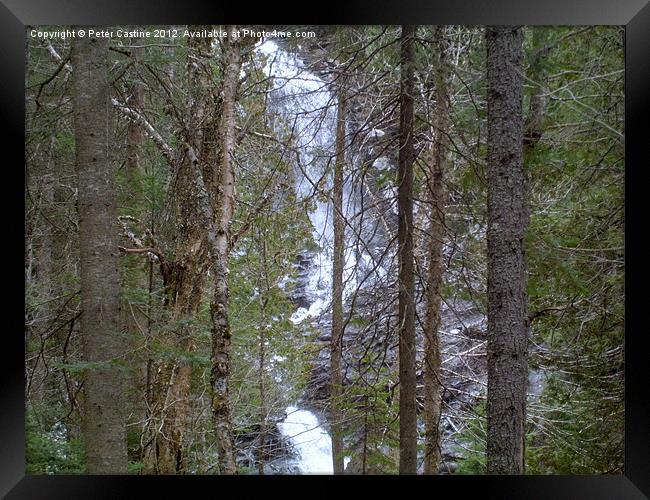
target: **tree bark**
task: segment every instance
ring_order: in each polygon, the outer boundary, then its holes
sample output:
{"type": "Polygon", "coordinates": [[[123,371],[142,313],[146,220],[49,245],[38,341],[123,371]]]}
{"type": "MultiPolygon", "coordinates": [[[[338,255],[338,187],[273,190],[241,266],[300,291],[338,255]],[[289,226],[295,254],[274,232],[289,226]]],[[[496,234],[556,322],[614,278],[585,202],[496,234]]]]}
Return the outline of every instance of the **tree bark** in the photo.
{"type": "Polygon", "coordinates": [[[428,189],[431,203],[429,217],[428,254],[429,265],[426,290],[426,320],[424,326],[424,377],[425,395],[424,404],[425,438],[424,474],[437,474],[440,462],[440,436],[439,425],[441,413],[441,391],[440,376],[441,358],[438,331],[440,327],[441,297],[443,281],[442,252],[445,230],[445,212],[446,198],[444,184],[444,178],[447,167],[449,120],[448,65],[443,27],[435,28],[436,73],[435,107],[434,132],[435,138],[432,148],[432,161],[428,181],[428,189]]]}
{"type": "Polygon", "coordinates": [[[401,38],[400,130],[397,185],[398,183],[398,204],[399,218],[398,233],[399,255],[399,292],[398,297],[400,393],[399,401],[400,441],[400,474],[417,474],[417,425],[416,402],[416,366],[414,279],[413,234],[413,202],[412,198],[414,149],[413,136],[414,38],[416,29],[412,26],[403,26],[401,38]]]}
{"type": "Polygon", "coordinates": [[[265,228],[261,227],[257,234],[257,244],[260,249],[263,269],[261,277],[260,275],[259,288],[263,294],[259,301],[260,315],[259,327],[258,380],[260,400],[260,423],[258,451],[258,474],[263,476],[265,472],[264,468],[268,450],[266,445],[268,429],[268,415],[269,411],[267,401],[267,391],[265,382],[266,376],[266,346],[268,342],[267,327],[268,323],[267,306],[273,285],[270,281],[268,271],[267,233],[265,228]]]}
{"type": "MultiPolygon", "coordinates": [[[[235,449],[232,425],[229,390],[231,335],[228,313],[228,262],[230,227],[234,210],[234,173],[232,157],[235,145],[235,104],[241,64],[239,40],[228,37],[223,40],[222,106],[219,130],[221,143],[220,152],[220,160],[215,177],[216,190],[213,194],[216,201],[216,254],[213,258],[213,269],[215,277],[214,297],[211,306],[212,332],[212,366],[211,375],[213,420],[217,438],[220,471],[225,474],[236,474],[235,449]]],[[[227,31],[234,30],[230,26],[227,31]]]]}
{"type": "Polygon", "coordinates": [[[525,181],[522,156],[523,136],[522,96],[523,90],[522,65],[522,44],[523,36],[521,28],[499,26],[486,28],[488,99],[488,285],[488,388],[487,411],[487,474],[522,474],[524,470],[525,409],[527,382],[527,318],[525,266],[523,239],[527,224],[527,214],[525,194],[525,181]]]}
{"type": "MultiPolygon", "coordinates": [[[[207,194],[202,179],[201,166],[190,151],[203,151],[211,102],[209,75],[211,71],[209,63],[212,53],[210,41],[206,39],[192,38],[188,41],[189,49],[187,67],[189,96],[185,119],[195,125],[189,130],[185,130],[185,154],[178,152],[172,156],[179,162],[174,167],[176,177],[170,199],[174,206],[176,222],[176,244],[174,250],[175,261],[166,264],[167,274],[164,278],[165,284],[165,301],[170,313],[170,325],[174,334],[160,340],[166,347],[192,353],[196,348],[192,323],[200,309],[205,283],[205,275],[209,267],[208,246],[205,236],[206,224],[213,224],[212,215],[204,215],[207,194]]],[[[147,426],[147,436],[148,444],[145,456],[145,474],[181,474],[185,472],[184,435],[188,417],[192,367],[188,360],[176,359],[160,364],[155,379],[152,404],[147,426]]]]}
{"type": "Polygon", "coordinates": [[[109,119],[108,40],[99,38],[73,39],[72,51],[73,69],[73,99],[79,221],[82,314],[81,319],[84,361],[90,364],[85,374],[85,403],[83,424],[86,455],[86,472],[90,474],[113,474],[126,473],[128,461],[127,457],[123,368],[116,364],[123,355],[123,340],[119,331],[120,304],[119,299],[118,236],[114,174],[109,155],[109,119]]]}
{"type": "MultiPolygon", "coordinates": [[[[147,413],[145,393],[146,369],[146,361],[143,357],[141,347],[146,340],[146,334],[148,319],[144,311],[144,304],[127,302],[123,307],[124,325],[128,332],[131,352],[130,359],[133,369],[129,382],[130,403],[133,415],[130,420],[136,425],[144,421],[147,413]]],[[[127,184],[127,201],[130,212],[134,217],[139,217],[143,213],[142,178],[144,173],[141,161],[141,151],[145,138],[142,128],[132,119],[127,126],[127,155],[125,169],[127,184]]],[[[129,264],[124,281],[126,288],[140,292],[149,288],[148,269],[150,264],[139,256],[132,256],[129,264]]],[[[136,79],[132,86],[128,106],[133,109],[140,111],[144,108],[144,88],[141,82],[136,79]]],[[[132,57],[137,65],[141,56],[142,48],[132,48],[132,57]]]]}
{"type": "MultiPolygon", "coordinates": [[[[192,367],[188,360],[176,360],[161,363],[158,369],[153,391],[154,401],[149,415],[146,435],[148,440],[145,452],[145,465],[144,472],[148,474],[184,474],[186,465],[184,443],[184,436],[189,408],[189,401],[192,367]]],[[[171,337],[160,339],[168,349],[182,349],[189,354],[195,351],[194,330],[190,323],[196,316],[200,307],[204,283],[201,264],[202,256],[198,249],[201,240],[185,240],[185,247],[180,250],[181,260],[171,264],[166,289],[167,299],[170,312],[170,323],[173,327],[171,337]]]]}
{"type": "Polygon", "coordinates": [[[332,306],[332,328],[330,352],[331,372],[331,390],[330,394],[333,470],[335,474],[344,474],[344,465],[341,409],[342,381],[341,363],[342,359],[342,343],[344,326],[343,321],[343,283],[344,247],[343,192],[343,174],[345,158],[345,98],[343,84],[340,84],[338,95],[337,126],[336,131],[336,156],[333,189],[333,224],[334,238],[332,306]]]}

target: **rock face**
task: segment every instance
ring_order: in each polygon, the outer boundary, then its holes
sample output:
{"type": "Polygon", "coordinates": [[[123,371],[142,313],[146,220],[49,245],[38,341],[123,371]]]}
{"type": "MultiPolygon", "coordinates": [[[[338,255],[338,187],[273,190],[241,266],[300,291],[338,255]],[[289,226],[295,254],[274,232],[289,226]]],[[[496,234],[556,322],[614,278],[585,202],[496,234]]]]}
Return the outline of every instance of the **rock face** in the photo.
{"type": "Polygon", "coordinates": [[[297,256],[295,266],[297,274],[296,285],[291,296],[291,299],[297,308],[303,308],[308,309],[311,304],[311,300],[308,295],[306,288],[309,281],[309,275],[314,256],[313,252],[309,252],[305,251],[297,256]]]}

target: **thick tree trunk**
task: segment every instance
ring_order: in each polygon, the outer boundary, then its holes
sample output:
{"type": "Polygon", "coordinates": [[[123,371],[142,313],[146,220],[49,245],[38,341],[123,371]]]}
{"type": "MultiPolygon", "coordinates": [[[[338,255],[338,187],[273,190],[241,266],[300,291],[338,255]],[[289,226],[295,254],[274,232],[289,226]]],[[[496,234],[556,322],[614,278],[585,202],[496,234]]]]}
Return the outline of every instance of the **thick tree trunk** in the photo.
{"type": "Polygon", "coordinates": [[[486,28],[487,54],[488,110],[488,327],[487,472],[491,474],[522,474],[524,470],[525,407],[527,384],[527,318],[525,266],[523,240],[527,222],[524,173],[522,157],[523,137],[522,92],[522,28],[500,27],[486,28]]]}
{"type": "MultiPolygon", "coordinates": [[[[201,304],[208,265],[208,253],[204,232],[212,220],[203,214],[206,195],[197,158],[185,153],[175,170],[176,177],[170,199],[176,210],[177,233],[176,246],[174,250],[175,261],[168,263],[165,279],[166,303],[170,311],[170,325],[175,334],[159,340],[167,347],[191,353],[195,351],[194,331],[190,322],[195,319],[201,304]]],[[[185,472],[184,433],[188,418],[192,367],[186,359],[160,363],[155,377],[153,400],[147,425],[147,447],[145,457],[145,474],[181,474],[185,472]]],[[[187,120],[195,125],[185,138],[192,151],[201,151],[203,147],[209,107],[211,103],[209,91],[208,62],[212,54],[210,43],[207,39],[192,39],[188,42],[190,49],[188,56],[187,68],[190,93],[187,110],[187,120]]]]}
{"type": "Polygon", "coordinates": [[[436,27],[435,32],[436,69],[437,74],[435,96],[436,103],[434,125],[435,126],[431,168],[428,181],[428,188],[431,205],[429,217],[428,254],[429,265],[426,290],[426,320],[424,326],[424,377],[425,395],[424,404],[425,438],[424,474],[437,474],[440,462],[440,436],[439,425],[441,413],[441,391],[440,376],[441,358],[438,331],[440,326],[441,297],[443,281],[442,250],[445,231],[445,207],[446,201],[444,183],[444,177],[447,167],[449,120],[449,95],[447,85],[448,74],[446,48],[443,27],[436,27]]]}
{"type": "MultiPolygon", "coordinates": [[[[146,435],[148,439],[148,445],[145,449],[145,474],[181,474],[185,472],[186,463],[184,445],[184,432],[187,424],[192,367],[187,360],[176,360],[160,364],[155,379],[153,401],[148,418],[146,435]]],[[[191,354],[195,349],[194,332],[190,322],[195,318],[200,307],[204,282],[201,270],[200,240],[191,240],[181,252],[184,257],[181,262],[177,262],[172,265],[167,280],[167,294],[170,311],[170,324],[174,326],[172,336],[160,340],[170,349],[180,349],[191,354]]]]}
{"type": "Polygon", "coordinates": [[[123,368],[116,363],[124,354],[124,341],[119,331],[120,306],[119,301],[118,237],[114,174],[109,155],[109,117],[108,40],[97,38],[73,39],[72,55],[73,65],[73,96],[79,221],[82,313],[81,320],[84,361],[92,365],[87,370],[84,383],[85,401],[83,426],[86,455],[86,472],[92,474],[106,474],[127,473],[127,457],[123,368]]]}
{"type": "Polygon", "coordinates": [[[416,29],[412,26],[402,26],[401,49],[400,130],[398,168],[398,199],[399,221],[398,232],[399,254],[399,301],[398,312],[399,324],[400,413],[400,461],[399,470],[400,474],[417,474],[417,425],[416,402],[416,366],[414,277],[413,238],[413,202],[412,198],[414,149],[413,136],[414,38],[416,29]]]}
{"type": "Polygon", "coordinates": [[[330,352],[331,372],[331,396],[330,400],[331,410],[332,451],[334,474],[344,474],[344,465],[342,427],[342,417],[340,408],[342,391],[342,374],[341,369],[343,329],[343,283],[344,247],[343,192],[343,174],[345,158],[345,97],[342,83],[339,89],[336,136],[336,156],[333,189],[333,220],[334,240],[332,306],[332,328],[330,352]]]}
{"type": "Polygon", "coordinates": [[[212,267],[215,277],[214,297],[211,306],[212,332],[212,369],[211,373],[213,418],[217,439],[220,471],[225,474],[237,474],[228,382],[231,368],[230,356],[231,344],[231,334],[228,315],[228,279],[227,272],[229,247],[230,227],[234,210],[234,173],[232,157],[235,145],[235,105],[241,62],[239,42],[229,37],[223,40],[223,69],[221,122],[219,128],[221,142],[220,157],[215,178],[216,192],[212,194],[216,202],[216,253],[212,267]]]}

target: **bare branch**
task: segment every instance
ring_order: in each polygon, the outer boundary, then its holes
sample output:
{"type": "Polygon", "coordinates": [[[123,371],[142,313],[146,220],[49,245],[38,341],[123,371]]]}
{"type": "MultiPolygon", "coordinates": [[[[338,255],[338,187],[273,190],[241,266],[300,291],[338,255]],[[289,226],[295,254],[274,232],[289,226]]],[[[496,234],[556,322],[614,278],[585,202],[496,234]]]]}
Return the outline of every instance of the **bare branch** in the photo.
{"type": "Polygon", "coordinates": [[[152,139],[163,155],[171,165],[173,162],[173,150],[165,141],[158,131],[151,124],[140,112],[129,107],[121,103],[112,97],[111,101],[114,106],[125,115],[140,125],[148,136],[152,139]]]}

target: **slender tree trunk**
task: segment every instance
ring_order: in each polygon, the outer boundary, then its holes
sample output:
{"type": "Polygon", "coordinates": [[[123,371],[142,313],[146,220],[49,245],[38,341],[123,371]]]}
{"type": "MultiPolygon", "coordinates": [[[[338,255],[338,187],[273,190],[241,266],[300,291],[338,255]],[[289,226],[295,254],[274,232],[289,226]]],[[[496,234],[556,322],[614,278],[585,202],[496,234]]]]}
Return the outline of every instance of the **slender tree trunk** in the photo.
{"type": "Polygon", "coordinates": [[[413,202],[412,198],[414,149],[413,138],[413,113],[414,47],[415,27],[403,25],[401,43],[400,131],[398,167],[398,199],[399,221],[398,232],[399,254],[399,304],[398,308],[399,330],[400,404],[400,461],[399,470],[400,474],[417,474],[417,425],[416,402],[416,366],[414,278],[413,237],[413,202]]]}
{"type": "Polygon", "coordinates": [[[424,474],[437,474],[440,462],[440,436],[439,425],[441,413],[441,390],[440,377],[441,357],[438,332],[441,319],[440,314],[443,279],[442,250],[445,231],[445,208],[446,200],[444,184],[444,176],[447,169],[447,161],[449,122],[449,95],[447,85],[448,72],[446,50],[443,27],[438,26],[435,30],[436,69],[437,73],[435,96],[436,105],[435,112],[435,138],[432,149],[432,160],[428,183],[428,187],[431,204],[429,219],[428,250],[429,265],[426,290],[426,321],[424,325],[424,377],[425,395],[424,404],[425,440],[424,474]]]}
{"type": "Polygon", "coordinates": [[[258,370],[260,402],[260,424],[258,446],[259,459],[258,460],[258,471],[259,475],[264,475],[265,456],[267,419],[266,390],[264,381],[265,375],[265,363],[266,351],[265,347],[266,339],[266,317],[265,310],[266,300],[264,299],[261,306],[260,336],[259,337],[259,363],[258,370]]]}
{"type": "Polygon", "coordinates": [[[336,156],[333,189],[333,219],[334,241],[333,272],[333,285],[332,328],[330,352],[331,372],[331,396],[330,400],[331,410],[332,454],[334,474],[344,474],[344,466],[342,424],[342,417],[340,408],[342,389],[342,374],[341,369],[343,329],[343,283],[344,247],[343,192],[343,174],[345,158],[345,97],[342,83],[339,88],[336,136],[336,156]]]}
{"type": "Polygon", "coordinates": [[[368,403],[368,397],[366,393],[364,404],[364,420],[363,441],[362,464],[362,475],[367,475],[367,466],[368,444],[368,437],[369,431],[368,414],[370,410],[368,403]]]}
{"type": "MultiPolygon", "coordinates": [[[[219,127],[221,143],[219,164],[215,178],[216,190],[214,194],[216,201],[216,256],[213,266],[215,277],[215,285],[213,301],[211,305],[212,333],[212,369],[211,373],[213,418],[218,444],[219,465],[222,473],[229,474],[236,474],[235,449],[232,425],[228,380],[231,368],[230,356],[231,344],[231,334],[228,315],[228,281],[227,272],[230,234],[229,230],[234,210],[234,173],[232,157],[235,145],[235,107],[241,60],[239,42],[229,37],[223,40],[223,70],[221,122],[219,127]]],[[[230,31],[234,28],[230,27],[226,31],[230,31]]]]}
{"type": "Polygon", "coordinates": [[[114,364],[123,354],[123,340],[119,331],[120,306],[119,301],[118,236],[114,174],[109,155],[109,117],[108,40],[99,38],[73,39],[72,53],[73,67],[73,96],[79,221],[82,313],[81,322],[84,362],[92,364],[85,373],[84,439],[86,454],[86,472],[92,474],[106,474],[127,473],[127,455],[124,398],[123,368],[114,364]]]}
{"type": "Polygon", "coordinates": [[[525,409],[527,382],[527,318],[525,266],[523,240],[527,222],[524,173],[522,157],[523,135],[522,94],[523,90],[522,65],[522,44],[523,36],[521,28],[499,26],[486,28],[487,54],[488,108],[488,386],[487,413],[487,473],[492,474],[522,474],[524,470],[525,409]]]}
{"type": "Polygon", "coordinates": [[[267,407],[266,392],[265,375],[267,332],[267,314],[266,310],[272,285],[269,280],[268,271],[267,248],[267,235],[262,227],[258,233],[258,243],[261,248],[261,253],[263,269],[263,278],[264,282],[260,284],[260,290],[263,290],[263,295],[260,299],[259,348],[259,360],[258,369],[260,404],[260,427],[258,448],[259,452],[258,471],[259,475],[264,475],[264,468],[266,456],[267,420],[268,409],[267,407]]]}
{"type": "MultiPolygon", "coordinates": [[[[146,367],[146,361],[143,357],[140,347],[146,342],[148,319],[144,311],[144,304],[130,301],[123,305],[124,324],[129,334],[129,340],[131,352],[130,357],[133,369],[129,382],[129,391],[133,415],[131,420],[136,424],[144,421],[147,412],[145,395],[146,367]]],[[[129,121],[127,128],[127,155],[125,169],[127,180],[127,200],[131,215],[140,218],[140,214],[144,213],[143,206],[142,186],[143,168],[140,158],[141,150],[145,137],[141,127],[134,121],[129,121]]],[[[130,256],[131,261],[126,272],[124,283],[128,289],[137,291],[139,297],[144,290],[149,290],[148,268],[150,264],[140,256],[130,256]]],[[[128,106],[139,111],[144,108],[144,89],[142,84],[136,79],[131,89],[131,95],[128,101],[128,106]]],[[[132,48],[132,57],[137,64],[141,56],[142,48],[132,48]]]]}
{"type": "Polygon", "coordinates": [[[544,45],[544,32],[542,28],[533,29],[533,39],[532,56],[527,77],[532,81],[534,86],[530,94],[529,107],[529,112],[524,127],[524,135],[523,139],[524,151],[524,157],[530,152],[541,138],[543,131],[543,125],[547,103],[547,99],[544,86],[546,83],[547,73],[544,67],[544,61],[549,52],[550,48],[544,45]]]}

